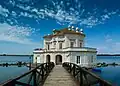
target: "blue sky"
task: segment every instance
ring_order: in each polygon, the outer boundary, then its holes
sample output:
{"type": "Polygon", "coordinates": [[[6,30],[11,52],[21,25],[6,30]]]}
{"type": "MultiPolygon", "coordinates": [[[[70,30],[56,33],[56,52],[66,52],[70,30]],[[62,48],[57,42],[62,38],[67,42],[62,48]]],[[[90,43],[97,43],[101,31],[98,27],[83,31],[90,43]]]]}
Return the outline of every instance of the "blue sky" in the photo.
{"type": "Polygon", "coordinates": [[[0,53],[17,54],[32,54],[33,49],[36,48],[43,47],[43,36],[51,33],[53,29],[59,29],[67,27],[69,25],[73,25],[75,26],[83,29],[85,34],[86,34],[85,43],[86,41],[85,45],[88,47],[93,47],[97,48],[99,54],[100,53],[120,53],[120,40],[119,35],[120,37],[120,1],[118,0],[3,0],[1,1],[0,2],[0,53]]]}

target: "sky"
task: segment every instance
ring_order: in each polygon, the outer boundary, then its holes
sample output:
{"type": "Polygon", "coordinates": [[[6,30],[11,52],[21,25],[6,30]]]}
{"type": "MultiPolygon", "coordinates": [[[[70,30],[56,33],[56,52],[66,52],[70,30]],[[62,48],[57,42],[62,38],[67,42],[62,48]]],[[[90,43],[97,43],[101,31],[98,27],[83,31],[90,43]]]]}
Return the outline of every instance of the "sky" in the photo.
{"type": "Polygon", "coordinates": [[[43,36],[49,34],[51,34],[53,29],[60,29],[68,27],[68,25],[72,25],[76,27],[82,28],[84,32],[86,35],[85,41],[85,45],[86,47],[90,47],[97,48],[98,53],[106,53],[119,54],[120,52],[120,0],[1,0],[0,3],[0,54],[6,53],[9,54],[31,54],[33,53],[33,49],[38,48],[42,48],[43,46],[43,36]]]}

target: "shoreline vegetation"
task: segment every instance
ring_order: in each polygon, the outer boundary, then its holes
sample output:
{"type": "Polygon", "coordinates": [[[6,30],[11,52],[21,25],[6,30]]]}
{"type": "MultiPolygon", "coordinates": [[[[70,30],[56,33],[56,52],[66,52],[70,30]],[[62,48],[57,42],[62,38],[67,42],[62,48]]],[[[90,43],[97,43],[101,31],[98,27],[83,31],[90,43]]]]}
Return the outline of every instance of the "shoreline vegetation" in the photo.
{"type": "Polygon", "coordinates": [[[32,55],[24,55],[20,54],[22,55],[14,54],[0,54],[0,56],[34,56],[32,55]]]}
{"type": "Polygon", "coordinates": [[[111,63],[107,63],[103,62],[104,63],[98,63],[94,66],[98,67],[102,67],[113,66],[120,66],[120,63],[114,63],[116,62],[111,63]]]}
{"type": "Polygon", "coordinates": [[[97,54],[97,56],[120,56],[120,54],[97,54]]]}
{"type": "Polygon", "coordinates": [[[19,62],[11,63],[6,63],[8,62],[4,63],[0,63],[0,66],[6,67],[11,66],[18,66],[19,67],[24,66],[28,64],[27,62],[17,61],[19,62]]]}
{"type": "MultiPolygon", "coordinates": [[[[33,56],[33,54],[29,55],[16,54],[0,54],[0,56],[33,56]]],[[[97,54],[97,56],[120,56],[120,54],[97,54]]]]}

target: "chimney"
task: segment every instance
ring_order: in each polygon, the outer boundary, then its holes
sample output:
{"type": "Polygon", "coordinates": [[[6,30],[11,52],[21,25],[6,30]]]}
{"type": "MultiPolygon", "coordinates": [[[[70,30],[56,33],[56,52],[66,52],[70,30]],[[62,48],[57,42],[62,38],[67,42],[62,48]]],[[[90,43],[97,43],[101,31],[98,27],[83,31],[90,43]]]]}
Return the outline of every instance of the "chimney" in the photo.
{"type": "Polygon", "coordinates": [[[71,26],[69,24],[68,29],[69,30],[71,30],[71,26]]]}
{"type": "Polygon", "coordinates": [[[53,34],[55,34],[55,30],[57,29],[53,29],[53,34]]]}
{"type": "Polygon", "coordinates": [[[72,31],[74,31],[74,26],[70,27],[72,28],[72,31]]]}
{"type": "Polygon", "coordinates": [[[76,32],[79,32],[79,29],[80,28],[76,27],[76,32]]]}
{"type": "Polygon", "coordinates": [[[83,29],[80,29],[80,33],[83,33],[83,29]]]}

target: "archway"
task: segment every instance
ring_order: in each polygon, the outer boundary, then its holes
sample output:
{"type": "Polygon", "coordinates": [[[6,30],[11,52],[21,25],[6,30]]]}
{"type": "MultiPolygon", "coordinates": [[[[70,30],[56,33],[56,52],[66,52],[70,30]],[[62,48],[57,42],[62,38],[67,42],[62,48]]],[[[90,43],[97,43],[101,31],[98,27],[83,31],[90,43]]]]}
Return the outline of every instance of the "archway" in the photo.
{"type": "Polygon", "coordinates": [[[55,62],[56,60],[56,65],[62,65],[62,56],[60,55],[56,55],[55,62]]]}
{"type": "Polygon", "coordinates": [[[47,55],[46,58],[46,62],[50,62],[50,55],[47,55]]]}

